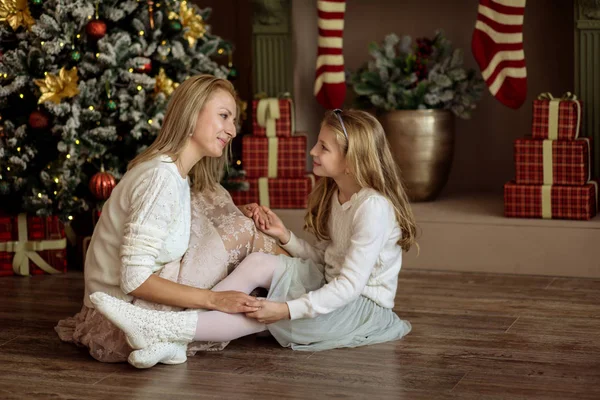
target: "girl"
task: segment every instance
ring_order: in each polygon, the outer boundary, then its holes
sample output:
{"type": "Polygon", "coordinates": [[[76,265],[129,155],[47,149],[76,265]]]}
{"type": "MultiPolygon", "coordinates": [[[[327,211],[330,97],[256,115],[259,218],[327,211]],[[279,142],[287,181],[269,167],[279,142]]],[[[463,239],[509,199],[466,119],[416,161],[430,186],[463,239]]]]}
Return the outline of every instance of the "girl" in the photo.
{"type": "MultiPolygon", "coordinates": [[[[60,321],[55,329],[62,340],[87,347],[94,358],[107,362],[125,361],[131,351],[122,332],[95,310],[88,294],[101,291],[129,303],[135,302],[148,308],[157,308],[159,304],[181,308],[200,308],[231,312],[246,312],[258,309],[247,305],[254,298],[238,291],[215,292],[208,290],[228,273],[228,262],[257,249],[277,253],[277,247],[270,238],[251,235],[247,225],[255,224],[234,207],[230,197],[218,183],[226,161],[230,142],[236,135],[237,108],[234,89],[230,82],[210,75],[197,75],[189,78],[180,85],[171,97],[160,133],[152,145],[131,162],[127,171],[105,204],[91,240],[85,263],[85,297],[81,311],[73,317],[60,321]],[[229,222],[227,234],[236,233],[236,240],[229,240],[224,246],[226,235],[219,231],[220,225],[210,225],[224,219],[229,222]],[[213,249],[212,258],[195,250],[205,244],[213,249]],[[191,230],[192,247],[180,268],[180,260],[188,248],[191,230]],[[190,208],[190,179],[194,196],[194,208],[190,208]],[[235,253],[229,255],[226,248],[235,253]]],[[[185,346],[180,346],[173,352],[173,346],[165,362],[182,362],[186,360],[185,346]]]]}
{"type": "Polygon", "coordinates": [[[269,288],[268,300],[258,300],[248,305],[261,307],[258,311],[246,313],[249,318],[212,311],[162,312],[143,310],[104,293],[93,293],[90,298],[100,312],[124,331],[132,347],[140,350],[132,352],[129,360],[135,367],[145,368],[162,361],[160,352],[156,350],[165,344],[184,344],[192,340],[229,340],[268,329],[282,346],[311,351],[364,345],[399,339],[410,331],[411,325],[392,312],[403,250],[407,251],[414,242],[415,223],[383,130],[378,121],[366,112],[336,110],[325,115],[317,143],[310,153],[314,159],[314,173],[322,177],[310,195],[305,227],[319,239],[316,247],[304,242],[287,230],[279,218],[268,208],[264,217],[255,209],[255,221],[260,229],[278,238],[282,245],[294,258],[255,253],[248,256],[231,275],[215,286],[215,290],[238,290],[248,293],[256,287],[269,288]]]}

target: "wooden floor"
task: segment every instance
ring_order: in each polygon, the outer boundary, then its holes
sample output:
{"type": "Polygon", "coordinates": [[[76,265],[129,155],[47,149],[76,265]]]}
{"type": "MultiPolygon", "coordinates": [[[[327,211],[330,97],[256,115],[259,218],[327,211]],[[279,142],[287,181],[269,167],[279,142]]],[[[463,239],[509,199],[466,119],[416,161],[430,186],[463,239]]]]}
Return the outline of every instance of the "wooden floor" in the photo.
{"type": "Polygon", "coordinates": [[[401,341],[357,349],[344,349],[315,353],[296,352],[279,347],[272,338],[249,337],[233,343],[222,352],[199,354],[178,367],[161,365],[149,370],[137,370],[127,364],[103,364],[95,361],[83,350],[59,341],[53,330],[55,322],[78,311],[82,301],[82,273],[26,278],[0,278],[0,399],[50,398],[55,399],[149,399],[153,398],[182,399],[216,398],[227,399],[313,399],[322,398],[377,399],[600,399],[600,280],[430,272],[404,270],[401,274],[396,312],[413,323],[413,331],[401,341]]]}

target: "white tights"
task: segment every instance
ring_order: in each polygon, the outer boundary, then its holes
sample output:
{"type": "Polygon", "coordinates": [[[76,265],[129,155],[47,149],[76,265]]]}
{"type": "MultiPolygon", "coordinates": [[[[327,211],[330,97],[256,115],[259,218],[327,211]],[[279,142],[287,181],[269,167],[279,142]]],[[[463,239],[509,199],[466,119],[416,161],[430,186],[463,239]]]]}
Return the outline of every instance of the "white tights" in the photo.
{"type": "MultiPolygon", "coordinates": [[[[199,312],[194,341],[214,341],[219,342],[228,341],[266,330],[266,325],[259,322],[242,314],[230,314],[218,311],[210,311],[206,312],[199,312]]],[[[278,262],[278,257],[269,254],[259,253],[252,253],[245,258],[232,273],[214,287],[212,291],[240,291],[248,294],[258,286],[269,290],[274,272],[278,262]]]]}

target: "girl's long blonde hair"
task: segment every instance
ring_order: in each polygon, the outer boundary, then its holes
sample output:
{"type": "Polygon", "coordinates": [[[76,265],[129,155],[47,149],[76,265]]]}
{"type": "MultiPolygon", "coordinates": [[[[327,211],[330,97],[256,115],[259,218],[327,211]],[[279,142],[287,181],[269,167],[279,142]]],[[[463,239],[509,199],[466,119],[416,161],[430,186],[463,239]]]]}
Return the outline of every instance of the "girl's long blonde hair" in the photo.
{"type": "MultiPolygon", "coordinates": [[[[141,163],[163,154],[171,157],[174,162],[178,159],[188,140],[190,135],[195,129],[198,116],[206,103],[217,90],[225,90],[236,100],[236,92],[230,81],[207,74],[191,76],[178,86],[170,98],[165,117],[159,134],[152,144],[129,163],[128,170],[141,163]]],[[[230,141],[222,156],[217,158],[213,157],[204,157],[191,169],[189,174],[192,184],[192,190],[199,191],[206,189],[214,190],[219,183],[231,152],[230,141]]],[[[235,116],[240,116],[238,111],[235,116]]]]}
{"type": "MultiPolygon", "coordinates": [[[[398,244],[407,252],[415,242],[416,228],[413,214],[402,182],[399,168],[394,160],[382,127],[378,120],[367,112],[356,110],[344,110],[341,114],[348,137],[345,136],[337,116],[331,111],[327,112],[321,124],[330,128],[336,135],[337,141],[346,157],[350,171],[361,188],[372,188],[386,197],[393,206],[402,234],[398,244]]],[[[319,240],[328,240],[330,236],[328,230],[328,223],[331,211],[331,202],[332,196],[337,187],[335,181],[328,177],[322,177],[316,184],[308,199],[308,211],[305,218],[305,229],[314,234],[319,240]]]]}

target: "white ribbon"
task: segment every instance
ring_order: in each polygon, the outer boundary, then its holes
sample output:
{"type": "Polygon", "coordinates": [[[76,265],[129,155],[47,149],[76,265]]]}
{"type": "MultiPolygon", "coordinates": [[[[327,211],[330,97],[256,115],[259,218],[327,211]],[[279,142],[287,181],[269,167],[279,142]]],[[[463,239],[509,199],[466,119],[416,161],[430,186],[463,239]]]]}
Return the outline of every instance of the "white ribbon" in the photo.
{"type": "Polygon", "coordinates": [[[0,243],[0,251],[12,252],[16,253],[13,259],[13,270],[15,274],[26,276],[30,275],[29,266],[29,259],[41,269],[45,272],[51,274],[57,274],[62,273],[51,266],[37,254],[38,251],[66,249],[66,238],[54,240],[28,241],[27,218],[25,213],[18,214],[18,240],[5,242],[0,243]]]}
{"type": "Polygon", "coordinates": [[[260,126],[266,129],[266,137],[276,137],[276,120],[280,118],[280,114],[279,101],[277,98],[265,98],[259,100],[257,107],[257,121],[260,126]]]}
{"type": "Polygon", "coordinates": [[[270,178],[276,178],[278,173],[278,167],[277,169],[278,159],[278,137],[268,137],[268,172],[267,176],[270,178]]]}
{"type": "Polygon", "coordinates": [[[270,203],[269,190],[268,179],[270,179],[266,177],[262,177],[258,179],[259,204],[270,208],[270,203]]]}
{"type": "Polygon", "coordinates": [[[552,219],[552,196],[551,198],[552,185],[541,185],[542,205],[542,219],[552,219]]]}
{"type": "Polygon", "coordinates": [[[566,92],[561,98],[554,98],[551,93],[547,92],[539,95],[537,100],[548,100],[549,102],[548,138],[548,139],[553,140],[558,139],[558,132],[559,110],[560,102],[565,101],[570,101],[575,103],[577,111],[577,122],[574,139],[579,137],[581,118],[581,106],[576,96],[570,92],[566,92]]]}
{"type": "Polygon", "coordinates": [[[553,140],[543,140],[543,184],[548,185],[554,184],[553,183],[553,140]]]}

